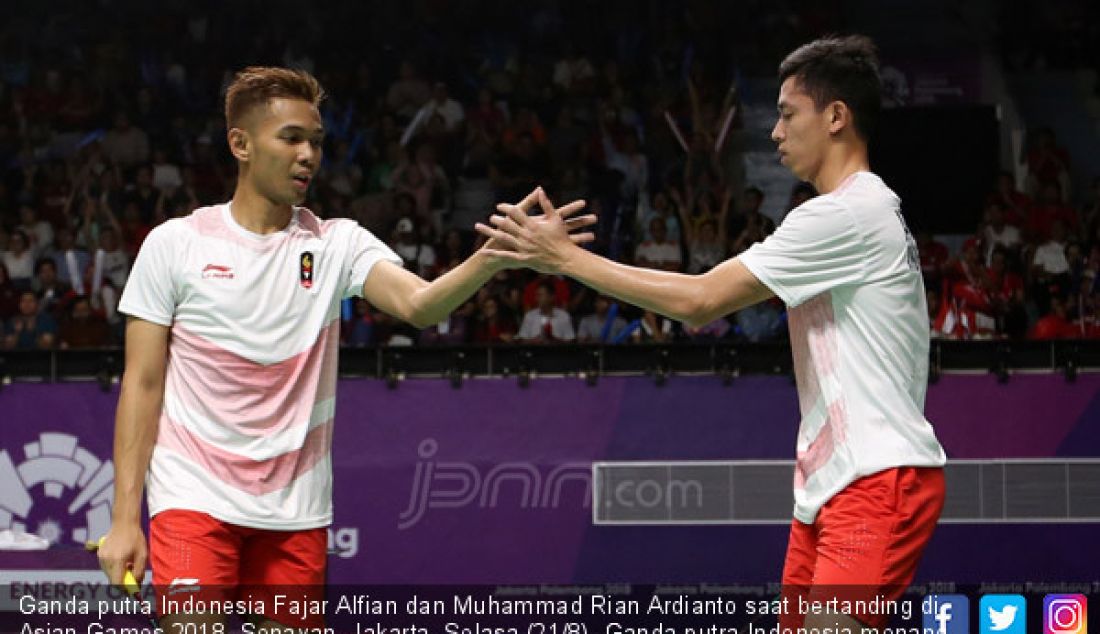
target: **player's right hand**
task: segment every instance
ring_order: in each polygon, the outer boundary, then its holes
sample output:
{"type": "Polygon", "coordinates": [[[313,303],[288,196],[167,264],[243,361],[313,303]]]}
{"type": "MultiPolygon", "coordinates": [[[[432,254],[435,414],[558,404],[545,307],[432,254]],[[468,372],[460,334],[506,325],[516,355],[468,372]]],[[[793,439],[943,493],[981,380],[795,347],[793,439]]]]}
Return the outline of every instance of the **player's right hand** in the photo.
{"type": "Polygon", "coordinates": [[[126,572],[131,571],[139,585],[145,572],[148,556],[147,543],[140,523],[122,524],[114,523],[101,542],[97,552],[100,565],[113,586],[123,587],[126,572]]]}

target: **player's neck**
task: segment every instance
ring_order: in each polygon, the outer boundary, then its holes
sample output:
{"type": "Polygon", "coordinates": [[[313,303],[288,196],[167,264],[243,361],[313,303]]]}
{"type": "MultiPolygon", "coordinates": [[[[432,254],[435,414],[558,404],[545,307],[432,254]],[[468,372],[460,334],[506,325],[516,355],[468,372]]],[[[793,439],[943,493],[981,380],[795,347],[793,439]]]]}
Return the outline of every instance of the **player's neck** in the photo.
{"type": "Polygon", "coordinates": [[[849,146],[838,144],[830,149],[817,175],[813,178],[812,183],[820,194],[826,194],[835,190],[849,177],[857,172],[870,170],[866,147],[853,148],[849,146]]]}
{"type": "Polygon", "coordinates": [[[290,222],[294,211],[290,205],[279,205],[262,196],[252,187],[244,181],[238,181],[238,185],[231,202],[230,211],[234,221],[243,228],[253,233],[264,235],[277,232],[286,228],[290,222]]]}

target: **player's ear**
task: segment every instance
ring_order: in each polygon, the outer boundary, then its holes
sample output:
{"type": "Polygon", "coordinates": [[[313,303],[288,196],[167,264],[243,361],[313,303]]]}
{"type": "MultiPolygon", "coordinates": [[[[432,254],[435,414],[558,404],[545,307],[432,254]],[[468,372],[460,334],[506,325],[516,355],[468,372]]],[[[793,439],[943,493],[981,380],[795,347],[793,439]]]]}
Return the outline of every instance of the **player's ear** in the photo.
{"type": "Polygon", "coordinates": [[[227,137],[229,148],[234,157],[241,162],[247,162],[250,156],[251,142],[248,132],[240,128],[235,127],[228,130],[227,137]]]}
{"type": "Polygon", "coordinates": [[[827,106],[826,111],[830,134],[836,134],[842,131],[846,127],[851,127],[853,123],[851,111],[843,101],[834,101],[827,106]]]}

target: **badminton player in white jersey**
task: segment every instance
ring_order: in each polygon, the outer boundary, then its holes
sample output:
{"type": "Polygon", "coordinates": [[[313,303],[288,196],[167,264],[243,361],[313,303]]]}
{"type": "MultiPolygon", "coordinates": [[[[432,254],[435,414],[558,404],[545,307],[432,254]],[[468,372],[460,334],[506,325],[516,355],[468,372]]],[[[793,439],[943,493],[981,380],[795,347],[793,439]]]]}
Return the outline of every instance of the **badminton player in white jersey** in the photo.
{"type": "MultiPolygon", "coordinates": [[[[875,45],[863,36],[818,39],[792,52],[781,64],[778,118],[772,133],[782,163],[822,194],[792,210],[772,236],[702,275],[693,276],[624,266],[573,246],[563,219],[540,193],[544,214],[530,217],[508,208],[477,229],[510,248],[498,255],[543,271],[567,274],[604,293],[697,326],[775,295],[786,302],[801,414],[794,479],[794,514],[783,575],[787,594],[806,593],[817,599],[838,598],[820,614],[798,615],[796,600],[781,620],[783,627],[881,627],[887,618],[856,601],[896,597],[909,584],[943,507],[945,454],[923,412],[927,380],[929,333],[924,291],[916,248],[900,214],[900,200],[868,166],[868,139],[880,109],[880,83],[875,45]]],[[[731,424],[750,424],[754,421],[731,420],[731,424]]]]}
{"type": "MultiPolygon", "coordinates": [[[[420,327],[437,324],[508,263],[480,252],[430,284],[402,268],[399,256],[351,219],[322,220],[300,205],[321,163],[323,129],[317,106],[324,93],[308,72],[254,66],[239,73],[227,91],[225,108],[229,147],[239,166],[238,182],[232,199],[154,228],[141,248],[119,306],[128,315],[125,370],[117,413],[114,455],[116,478],[112,526],[98,554],[112,582],[118,584],[129,567],[140,577],[150,561],[157,590],[177,601],[192,593],[207,601],[266,599],[265,605],[244,604],[256,622],[298,628],[320,627],[321,614],[298,618],[276,613],[263,587],[297,586],[316,594],[324,582],[327,526],[331,523],[331,448],[341,299],[359,294],[383,311],[420,327]],[[148,547],[140,524],[142,489],[147,491],[151,523],[148,547]]],[[[218,615],[162,614],[166,622],[207,625],[223,621],[218,615]]],[[[523,213],[536,202],[534,193],[516,207],[523,213]]],[[[592,224],[594,217],[573,218],[574,228],[592,224]]],[[[573,236],[578,242],[592,239],[590,233],[573,236]]],[[[562,209],[568,215],[583,205],[562,209]]]]}

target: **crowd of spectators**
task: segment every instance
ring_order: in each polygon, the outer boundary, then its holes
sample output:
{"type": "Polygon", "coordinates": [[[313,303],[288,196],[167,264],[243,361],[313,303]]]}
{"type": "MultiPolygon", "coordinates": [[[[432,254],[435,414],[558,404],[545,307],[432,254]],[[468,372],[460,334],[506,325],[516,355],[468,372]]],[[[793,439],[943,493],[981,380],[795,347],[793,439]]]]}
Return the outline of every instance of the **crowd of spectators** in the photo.
{"type": "MultiPolygon", "coordinates": [[[[775,222],[760,212],[765,194],[744,179],[737,72],[770,75],[783,51],[836,25],[822,3],[747,3],[758,18],[748,25],[722,3],[578,3],[544,0],[516,6],[498,2],[385,4],[347,3],[327,13],[283,14],[254,3],[172,2],[157,7],[105,0],[46,8],[20,6],[0,30],[0,317],[3,348],[94,347],[121,343],[123,319],[115,307],[143,237],[156,225],[231,196],[236,168],[226,149],[220,102],[232,71],[252,63],[282,64],[312,71],[324,85],[325,160],[306,205],[320,216],[352,218],[389,243],[409,269],[430,280],[469,256],[481,243],[471,228],[501,201],[515,201],[540,184],[559,202],[582,198],[600,219],[594,249],[620,261],[673,271],[702,273],[774,232],[775,222]],[[613,35],[597,25],[615,23],[613,35]]],[[[1006,176],[989,198],[985,224],[955,257],[928,235],[918,236],[930,305],[930,326],[943,336],[1093,336],[1100,310],[1091,287],[1099,261],[1100,190],[1080,211],[1064,202],[1066,157],[1053,138],[1037,135],[1026,195],[1006,176]]],[[[394,320],[359,298],[345,303],[343,341],[348,346],[456,343],[768,340],[785,337],[786,309],[774,299],[696,329],[609,299],[566,279],[523,271],[502,272],[445,321],[421,331],[394,320]]],[[[816,195],[802,183],[791,191],[787,210],[816,195]]]]}
{"type": "Polygon", "coordinates": [[[1100,176],[1092,181],[1087,198],[1075,207],[1062,192],[1070,191],[1070,157],[1048,128],[1036,130],[1025,158],[1026,176],[1023,192],[1018,188],[1012,172],[1002,172],[987,198],[981,225],[962,244],[957,254],[952,256],[946,246],[925,232],[917,236],[934,336],[949,338],[1100,338],[1100,200],[1100,176]]]}

